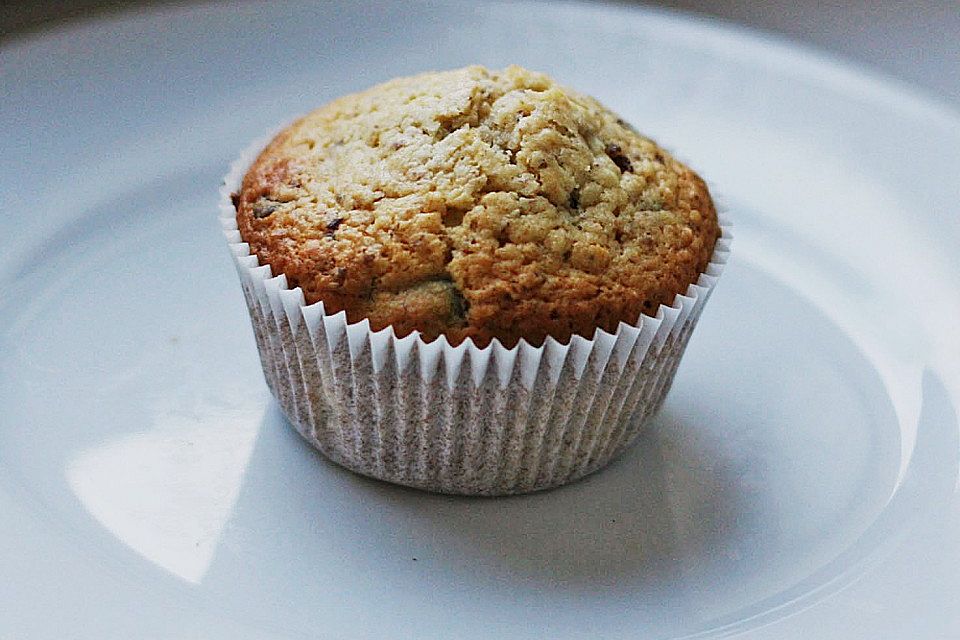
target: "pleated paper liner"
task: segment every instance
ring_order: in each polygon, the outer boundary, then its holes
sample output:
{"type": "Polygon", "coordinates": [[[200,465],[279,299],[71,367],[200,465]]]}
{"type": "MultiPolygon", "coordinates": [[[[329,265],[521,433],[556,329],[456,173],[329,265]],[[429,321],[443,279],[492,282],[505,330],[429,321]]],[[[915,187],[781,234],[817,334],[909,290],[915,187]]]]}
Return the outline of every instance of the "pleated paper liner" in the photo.
{"type": "Polygon", "coordinates": [[[358,473],[399,484],[445,493],[472,495],[504,495],[535,491],[565,484],[601,468],[632,443],[646,420],[656,412],[665,398],[692,331],[729,255],[730,225],[721,214],[721,235],[707,270],[671,306],[661,305],[655,317],[643,315],[635,326],[621,322],[614,334],[598,329],[590,339],[575,335],[566,345],[549,338],[537,348],[522,340],[509,350],[497,341],[478,349],[470,339],[454,347],[443,336],[427,344],[417,332],[397,339],[391,327],[373,332],[367,320],[349,324],[344,312],[327,315],[321,302],[307,306],[300,288],[288,289],[284,275],[273,276],[269,265],[260,265],[240,236],[230,195],[238,189],[244,173],[264,143],[259,142],[233,164],[221,190],[220,216],[248,304],[266,382],[287,418],[303,437],[333,461],[358,473]]]}

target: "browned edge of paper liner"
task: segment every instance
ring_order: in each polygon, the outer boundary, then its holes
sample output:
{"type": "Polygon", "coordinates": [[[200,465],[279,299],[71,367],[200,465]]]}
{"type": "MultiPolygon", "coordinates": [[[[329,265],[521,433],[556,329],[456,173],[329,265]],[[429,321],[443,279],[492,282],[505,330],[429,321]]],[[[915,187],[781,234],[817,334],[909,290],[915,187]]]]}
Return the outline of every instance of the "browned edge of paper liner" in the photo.
{"type": "Polygon", "coordinates": [[[232,165],[220,188],[219,218],[242,284],[267,384],[286,416],[302,436],[332,460],[356,472],[391,482],[442,493],[470,495],[503,495],[530,492],[565,484],[601,468],[629,445],[666,396],[692,330],[727,261],[733,229],[724,209],[717,204],[721,233],[710,262],[698,280],[668,306],[661,304],[655,317],[641,314],[636,326],[621,322],[614,334],[598,328],[590,339],[575,334],[566,345],[550,337],[538,348],[523,340],[508,350],[496,339],[481,350],[469,339],[452,347],[444,336],[427,343],[417,331],[398,339],[391,326],[372,332],[367,318],[350,324],[343,311],[327,316],[322,302],[306,305],[300,288],[289,289],[284,275],[273,276],[269,265],[261,265],[240,236],[231,195],[271,135],[255,142],[232,165]]]}

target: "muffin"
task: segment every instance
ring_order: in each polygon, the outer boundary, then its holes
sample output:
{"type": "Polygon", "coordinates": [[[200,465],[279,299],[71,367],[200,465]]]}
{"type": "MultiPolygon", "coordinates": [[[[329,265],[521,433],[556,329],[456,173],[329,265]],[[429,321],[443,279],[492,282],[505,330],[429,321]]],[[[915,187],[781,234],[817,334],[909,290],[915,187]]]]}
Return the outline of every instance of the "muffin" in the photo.
{"type": "Polygon", "coordinates": [[[689,335],[726,256],[727,241],[707,186],[698,175],[594,99],[556,85],[549,77],[514,66],[500,72],[473,67],[398,79],[334,101],[287,126],[250,161],[242,158],[227,178],[220,211],[244,287],[268,384],[293,425],[328,457],[356,471],[393,482],[442,492],[491,495],[523,492],[559,485],[598,469],[628,445],[665,396],[689,335]]]}

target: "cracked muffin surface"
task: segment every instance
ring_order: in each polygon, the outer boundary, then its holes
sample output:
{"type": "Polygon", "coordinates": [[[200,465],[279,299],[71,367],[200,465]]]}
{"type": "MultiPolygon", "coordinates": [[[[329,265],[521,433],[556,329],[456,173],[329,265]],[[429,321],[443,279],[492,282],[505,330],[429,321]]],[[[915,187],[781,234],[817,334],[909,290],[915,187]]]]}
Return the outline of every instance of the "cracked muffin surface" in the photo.
{"type": "Polygon", "coordinates": [[[594,99],[559,86],[546,76],[513,66],[500,71],[473,67],[401,78],[334,101],[301,118],[275,137],[250,167],[234,200],[241,236],[262,263],[286,275],[290,288],[300,286],[308,303],[322,301],[328,314],[344,310],[352,323],[367,317],[375,330],[391,325],[400,337],[418,329],[428,341],[445,334],[452,345],[471,337],[479,347],[496,338],[509,348],[522,338],[537,346],[549,335],[565,343],[574,333],[590,338],[597,327],[613,332],[621,321],[632,324],[686,290],[707,266],[720,233],[715,207],[703,180],[594,99]]]}

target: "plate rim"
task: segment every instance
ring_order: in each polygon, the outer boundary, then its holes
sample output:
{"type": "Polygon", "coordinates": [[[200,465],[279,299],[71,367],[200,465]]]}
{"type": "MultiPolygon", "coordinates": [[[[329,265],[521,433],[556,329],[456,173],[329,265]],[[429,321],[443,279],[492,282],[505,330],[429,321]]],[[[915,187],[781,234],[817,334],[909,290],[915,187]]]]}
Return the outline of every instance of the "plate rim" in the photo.
{"type": "MultiPolygon", "coordinates": [[[[484,0],[483,5],[515,9],[519,5],[556,9],[558,5],[564,10],[613,16],[645,17],[686,35],[696,34],[699,40],[714,48],[722,41],[738,40],[737,57],[744,57],[747,49],[770,56],[780,69],[790,69],[795,73],[811,65],[818,66],[829,74],[815,76],[816,80],[828,84],[837,91],[849,94],[857,88],[873,101],[937,120],[960,137],[960,107],[947,97],[917,83],[899,77],[892,72],[775,30],[750,25],[731,19],[670,7],[619,0],[484,0]]],[[[0,56],[11,53],[22,55],[32,48],[60,38],[78,37],[84,33],[138,20],[152,21],[160,17],[186,16],[198,10],[257,5],[257,0],[230,2],[223,0],[192,0],[186,3],[150,2],[137,6],[111,7],[93,10],[89,15],[77,15],[8,35],[0,44],[0,56]]],[[[469,0],[413,0],[423,6],[458,5],[468,7],[479,6],[469,0]]],[[[375,4],[390,5],[389,0],[375,0],[375,4]]],[[[343,0],[334,0],[338,4],[351,5],[343,0]]]]}

